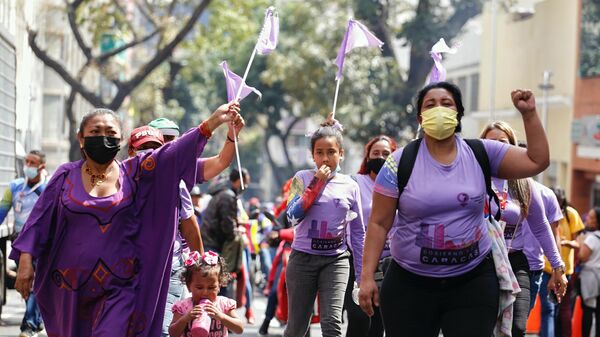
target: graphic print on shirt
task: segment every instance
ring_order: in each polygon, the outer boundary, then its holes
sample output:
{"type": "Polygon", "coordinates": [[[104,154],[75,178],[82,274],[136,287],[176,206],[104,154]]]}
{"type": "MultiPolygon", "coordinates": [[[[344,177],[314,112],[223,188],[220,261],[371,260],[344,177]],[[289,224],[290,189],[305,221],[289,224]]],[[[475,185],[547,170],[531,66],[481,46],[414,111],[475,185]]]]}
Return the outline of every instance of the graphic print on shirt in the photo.
{"type": "Polygon", "coordinates": [[[459,241],[446,236],[446,229],[444,224],[437,224],[435,225],[422,223],[416,239],[416,246],[421,247],[420,256],[420,260],[422,264],[437,265],[454,265],[463,264],[472,261],[480,255],[479,244],[482,234],[480,228],[476,228],[475,237],[471,240],[466,241],[464,240],[459,241]]]}
{"type": "MultiPolygon", "coordinates": [[[[326,182],[315,177],[313,177],[308,187],[304,190],[304,184],[301,177],[295,177],[292,183],[290,190],[287,214],[288,219],[293,226],[297,225],[306,215],[311,207],[331,207],[331,204],[322,204],[317,201],[326,184],[326,182]]],[[[310,228],[308,231],[308,237],[311,241],[311,249],[322,251],[335,250],[343,245],[346,232],[346,225],[358,216],[355,212],[349,211],[341,222],[344,229],[341,232],[337,231],[333,232],[329,230],[331,218],[323,219],[311,219],[310,228]]],[[[334,209],[347,208],[347,206],[341,198],[334,198],[332,201],[334,209]]],[[[331,213],[335,213],[333,209],[331,213]]]]}

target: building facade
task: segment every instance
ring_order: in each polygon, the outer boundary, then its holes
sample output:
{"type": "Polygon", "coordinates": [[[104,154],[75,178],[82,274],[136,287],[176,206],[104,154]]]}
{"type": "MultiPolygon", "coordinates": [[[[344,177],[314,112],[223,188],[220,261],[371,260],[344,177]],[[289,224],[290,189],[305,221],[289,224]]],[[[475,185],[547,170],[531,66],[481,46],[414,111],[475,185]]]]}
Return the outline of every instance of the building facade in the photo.
{"type": "Polygon", "coordinates": [[[577,59],[575,79],[574,110],[574,120],[572,126],[572,170],[573,182],[570,195],[572,204],[581,212],[586,211],[591,207],[600,205],[600,16],[600,0],[581,0],[576,2],[578,6],[577,11],[578,30],[577,35],[577,59]]]}
{"type": "Polygon", "coordinates": [[[525,140],[522,118],[512,103],[510,94],[512,90],[519,88],[531,89],[535,93],[537,108],[545,126],[550,146],[550,167],[539,177],[546,186],[559,186],[571,191],[571,162],[570,127],[573,116],[573,101],[575,86],[577,19],[577,2],[554,0],[537,1],[528,15],[517,15],[508,8],[499,8],[496,12],[496,19],[492,21],[492,9],[490,3],[486,3],[481,17],[482,37],[478,100],[479,110],[469,116],[478,120],[477,129],[468,131],[476,135],[490,120],[503,120],[508,122],[516,129],[519,140],[525,140]],[[552,73],[550,79],[553,89],[544,91],[540,88],[545,70],[552,73]],[[496,46],[493,45],[492,31],[496,31],[496,46]]]}

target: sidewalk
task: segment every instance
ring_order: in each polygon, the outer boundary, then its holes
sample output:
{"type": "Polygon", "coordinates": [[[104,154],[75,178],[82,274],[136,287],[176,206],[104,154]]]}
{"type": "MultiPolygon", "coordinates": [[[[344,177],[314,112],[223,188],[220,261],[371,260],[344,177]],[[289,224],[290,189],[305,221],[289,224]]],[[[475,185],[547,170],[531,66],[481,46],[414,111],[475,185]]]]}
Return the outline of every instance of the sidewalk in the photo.
{"type": "MultiPolygon", "coordinates": [[[[15,337],[19,335],[21,321],[23,317],[25,309],[25,304],[19,294],[14,290],[7,290],[7,303],[3,306],[0,324],[0,337],[15,337]]],[[[46,333],[39,333],[38,337],[47,337],[46,333]]]]}

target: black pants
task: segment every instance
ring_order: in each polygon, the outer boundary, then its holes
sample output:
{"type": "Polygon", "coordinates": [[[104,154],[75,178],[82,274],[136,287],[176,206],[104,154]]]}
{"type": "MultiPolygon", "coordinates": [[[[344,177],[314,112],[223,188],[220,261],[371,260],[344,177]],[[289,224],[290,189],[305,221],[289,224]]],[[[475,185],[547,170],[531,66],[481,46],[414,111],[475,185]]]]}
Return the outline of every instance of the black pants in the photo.
{"type": "Polygon", "coordinates": [[[595,327],[596,330],[595,335],[596,337],[600,337],[600,296],[598,296],[596,300],[596,308],[587,307],[584,303],[582,306],[583,307],[582,326],[582,336],[590,336],[591,329],[594,316],[595,315],[596,322],[595,327]]]}
{"type": "Polygon", "coordinates": [[[492,337],[498,311],[499,291],[499,286],[491,254],[489,254],[480,265],[470,272],[455,277],[441,278],[424,277],[407,271],[399,266],[396,262],[392,262],[385,275],[380,296],[381,308],[385,329],[386,336],[403,337],[437,337],[441,329],[445,337],[492,337]]]}
{"type": "Polygon", "coordinates": [[[530,291],[531,283],[530,285],[529,266],[526,256],[522,251],[516,251],[509,254],[509,259],[514,273],[517,279],[521,292],[518,293],[513,308],[513,314],[512,337],[524,337],[525,335],[527,320],[529,315],[531,298],[530,291]]]}
{"type": "MultiPolygon", "coordinates": [[[[346,333],[346,337],[383,337],[383,322],[379,308],[374,308],[374,315],[370,317],[364,313],[360,307],[352,301],[352,292],[354,287],[355,277],[354,265],[350,262],[350,267],[349,280],[345,296],[344,305],[344,309],[346,310],[348,322],[346,333]]],[[[350,260],[353,261],[352,254],[350,260]]]]}

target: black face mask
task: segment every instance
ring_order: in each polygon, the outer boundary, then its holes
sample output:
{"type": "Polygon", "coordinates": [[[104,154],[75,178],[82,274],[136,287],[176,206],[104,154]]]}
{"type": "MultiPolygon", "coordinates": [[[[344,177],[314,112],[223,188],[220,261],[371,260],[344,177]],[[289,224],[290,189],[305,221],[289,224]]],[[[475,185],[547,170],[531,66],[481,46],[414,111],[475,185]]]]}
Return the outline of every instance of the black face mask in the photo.
{"type": "Polygon", "coordinates": [[[120,140],[119,138],[104,136],[91,136],[84,138],[84,149],[86,154],[90,159],[99,164],[105,164],[113,160],[120,149],[120,145],[119,144],[120,140]]]}
{"type": "Polygon", "coordinates": [[[377,158],[375,159],[371,159],[366,162],[366,168],[368,173],[373,172],[377,174],[378,174],[385,162],[387,160],[383,158],[377,158]]]}

